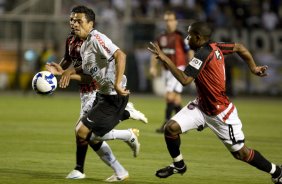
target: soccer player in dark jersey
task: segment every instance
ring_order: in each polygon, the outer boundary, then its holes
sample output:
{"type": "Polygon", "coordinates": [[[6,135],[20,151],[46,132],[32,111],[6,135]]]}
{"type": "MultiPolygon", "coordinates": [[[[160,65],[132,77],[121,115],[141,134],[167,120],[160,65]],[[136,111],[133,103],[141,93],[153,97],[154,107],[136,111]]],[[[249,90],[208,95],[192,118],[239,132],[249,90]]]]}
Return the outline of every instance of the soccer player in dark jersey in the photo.
{"type": "MultiPolygon", "coordinates": [[[[76,36],[73,32],[73,25],[74,11],[79,8],[74,8],[70,16],[70,22],[71,32],[66,41],[65,52],[64,56],[62,60],[59,64],[54,63],[46,65],[46,68],[53,73],[57,75],[61,75],[67,68],[72,67],[76,68],[81,67],[82,63],[82,59],[80,53],[80,48],[83,42],[83,40],[76,36]]],[[[81,104],[81,108],[79,120],[88,113],[91,108],[96,97],[96,91],[97,87],[95,82],[90,75],[86,75],[81,74],[79,75],[72,75],[71,78],[72,79],[80,81],[79,85],[80,89],[81,104]]],[[[110,182],[119,181],[126,179],[126,173],[123,177],[118,175],[124,175],[126,172],[122,165],[117,161],[110,148],[108,144],[104,140],[102,143],[96,144],[89,144],[101,159],[115,171],[114,175],[106,180],[110,182]]],[[[76,165],[75,169],[68,174],[67,178],[72,179],[80,179],[85,178],[84,169],[84,165],[86,154],[88,147],[87,143],[86,145],[77,145],[76,158],[76,165]]],[[[128,119],[129,118],[142,121],[147,123],[147,119],[144,114],[139,111],[135,109],[132,103],[128,103],[123,115],[122,120],[128,119]]]]}
{"type": "Polygon", "coordinates": [[[168,150],[173,160],[171,165],[157,171],[156,176],[161,178],[165,178],[177,173],[183,174],[187,169],[180,151],[180,134],[193,129],[201,130],[208,127],[212,130],[236,159],[243,161],[265,172],[271,174],[273,183],[282,184],[282,178],[281,167],[270,162],[257,151],[246,146],[244,142],[245,138],[242,129],[242,124],[238,116],[236,108],[226,95],[225,82],[225,71],[224,54],[237,53],[247,64],[251,72],[255,75],[262,77],[266,76],[267,66],[257,66],[251,54],[242,44],[236,43],[222,43],[212,42],[210,39],[212,31],[208,24],[204,22],[195,22],[190,25],[188,29],[188,35],[187,37],[189,45],[195,52],[194,56],[187,66],[184,71],[177,69],[173,63],[161,50],[157,44],[152,43],[149,49],[173,74],[183,85],[187,85],[194,81],[196,85],[198,96],[196,100],[190,102],[168,121],[165,127],[165,139],[168,150]]]}
{"type": "MultiPolygon", "coordinates": [[[[159,45],[161,49],[171,60],[179,70],[184,70],[185,66],[186,66],[187,62],[193,53],[193,52],[186,47],[188,47],[184,42],[185,39],[180,31],[177,30],[177,24],[178,24],[175,13],[171,11],[167,11],[164,15],[164,20],[166,24],[166,31],[159,36],[156,41],[159,45]],[[188,53],[188,58],[186,57],[188,53]]],[[[165,119],[163,123],[160,128],[156,129],[156,132],[163,133],[165,124],[172,116],[173,112],[177,113],[182,108],[181,101],[181,94],[183,90],[183,86],[181,84],[164,65],[165,83],[166,92],[165,96],[166,100],[165,119]]],[[[151,62],[150,73],[153,77],[157,77],[157,59],[152,55],[151,62]]]]}

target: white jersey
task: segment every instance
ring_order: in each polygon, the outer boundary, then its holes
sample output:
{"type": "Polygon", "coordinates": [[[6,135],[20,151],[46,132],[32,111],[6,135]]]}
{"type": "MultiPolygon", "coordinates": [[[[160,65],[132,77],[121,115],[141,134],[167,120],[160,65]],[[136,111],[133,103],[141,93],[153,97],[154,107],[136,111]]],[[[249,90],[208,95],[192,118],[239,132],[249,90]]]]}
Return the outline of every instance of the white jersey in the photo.
{"type": "MultiPolygon", "coordinates": [[[[116,95],[117,93],[114,88],[115,76],[116,71],[115,64],[115,60],[113,55],[119,48],[105,35],[96,30],[92,30],[88,36],[88,37],[83,43],[80,51],[82,59],[82,65],[83,73],[91,75],[98,85],[98,90],[101,94],[112,95],[116,95]]],[[[122,86],[126,86],[126,78],[125,75],[122,81],[122,86]]]]}

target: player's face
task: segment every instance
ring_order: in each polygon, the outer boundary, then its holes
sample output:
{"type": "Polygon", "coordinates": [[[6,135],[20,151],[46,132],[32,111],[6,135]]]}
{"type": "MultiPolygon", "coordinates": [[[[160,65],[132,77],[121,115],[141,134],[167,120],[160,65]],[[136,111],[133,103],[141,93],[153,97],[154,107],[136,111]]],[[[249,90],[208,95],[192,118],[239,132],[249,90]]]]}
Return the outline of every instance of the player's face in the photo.
{"type": "Polygon", "coordinates": [[[74,34],[81,38],[82,39],[86,39],[88,35],[93,28],[93,24],[95,24],[91,21],[88,22],[84,13],[74,13],[73,20],[73,28],[74,34]]]}
{"type": "Polygon", "coordinates": [[[190,25],[188,28],[188,34],[186,38],[188,41],[188,43],[189,47],[193,50],[197,50],[195,49],[199,48],[199,38],[193,31],[190,25]]]}
{"type": "Polygon", "coordinates": [[[164,20],[166,24],[167,30],[169,32],[174,32],[176,30],[177,26],[177,22],[176,18],[174,14],[165,14],[164,16],[164,20]]]}
{"type": "Polygon", "coordinates": [[[76,13],[71,13],[70,16],[70,20],[69,21],[72,34],[74,31],[74,19],[73,21],[74,17],[74,14],[76,13]]]}

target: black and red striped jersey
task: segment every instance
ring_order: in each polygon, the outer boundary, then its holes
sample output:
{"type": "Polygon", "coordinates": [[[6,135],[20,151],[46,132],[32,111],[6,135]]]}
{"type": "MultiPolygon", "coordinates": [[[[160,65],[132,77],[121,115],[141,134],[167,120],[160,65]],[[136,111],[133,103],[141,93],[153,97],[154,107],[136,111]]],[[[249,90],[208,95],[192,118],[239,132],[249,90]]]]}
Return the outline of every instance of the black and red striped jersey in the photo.
{"type": "MultiPolygon", "coordinates": [[[[68,64],[72,64],[75,67],[80,67],[82,64],[82,59],[80,53],[80,49],[83,42],[84,41],[72,34],[70,34],[67,39],[66,42],[65,49],[64,60],[67,62],[71,62],[68,64]]],[[[81,93],[85,93],[93,91],[97,89],[97,86],[95,81],[94,80],[89,84],[79,84],[81,93]]]]}
{"type": "Polygon", "coordinates": [[[197,90],[198,96],[199,108],[205,113],[209,115],[216,115],[226,109],[230,103],[229,99],[226,95],[225,78],[225,67],[224,54],[230,54],[234,52],[233,49],[235,45],[234,43],[229,43],[209,42],[199,49],[195,51],[194,57],[189,63],[184,71],[186,75],[194,78],[197,90]]]}
{"type": "Polygon", "coordinates": [[[78,67],[82,65],[82,60],[80,54],[80,49],[83,42],[84,41],[72,34],[70,34],[67,39],[66,41],[65,50],[64,59],[69,62],[71,62],[74,67],[78,67]]]}
{"type": "Polygon", "coordinates": [[[161,49],[165,54],[167,56],[171,59],[171,60],[177,67],[182,66],[186,66],[187,62],[187,47],[184,42],[184,38],[181,32],[177,31],[170,33],[168,33],[166,32],[162,34],[157,38],[157,42],[161,49]]]}

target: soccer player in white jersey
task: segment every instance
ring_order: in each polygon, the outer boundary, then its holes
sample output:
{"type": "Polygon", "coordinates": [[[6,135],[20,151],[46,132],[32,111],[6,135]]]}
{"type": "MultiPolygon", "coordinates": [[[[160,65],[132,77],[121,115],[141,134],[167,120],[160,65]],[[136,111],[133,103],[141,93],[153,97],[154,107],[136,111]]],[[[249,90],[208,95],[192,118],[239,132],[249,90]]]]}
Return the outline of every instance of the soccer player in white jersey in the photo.
{"type": "MultiPolygon", "coordinates": [[[[65,53],[63,58],[60,64],[53,63],[51,64],[47,64],[46,67],[49,71],[56,75],[60,75],[69,67],[81,67],[82,61],[80,54],[80,48],[83,42],[84,41],[79,38],[71,31],[71,32],[66,41],[65,53]]],[[[91,108],[94,100],[96,96],[96,90],[97,86],[91,76],[85,75],[72,75],[72,79],[80,81],[79,85],[80,89],[81,104],[80,119],[87,114],[87,113],[91,108]]],[[[91,147],[100,158],[116,172],[121,168],[123,168],[120,163],[116,160],[108,144],[103,141],[103,145],[97,144],[90,144],[91,147]],[[117,161],[113,162],[115,160],[117,161]]],[[[76,152],[76,165],[74,169],[68,174],[66,178],[71,179],[81,179],[85,178],[84,169],[84,164],[88,145],[77,145],[76,152]]],[[[129,118],[142,121],[147,124],[147,119],[144,114],[134,108],[133,104],[129,102],[126,107],[121,120],[125,120],[129,118]]],[[[74,13],[72,13],[81,7],[78,6],[73,8],[70,15],[70,25],[72,31],[73,29],[73,19],[74,13]]]]}
{"type": "MultiPolygon", "coordinates": [[[[128,101],[128,97],[129,91],[125,89],[126,83],[126,78],[123,74],[125,65],[125,54],[104,35],[97,31],[93,34],[94,31],[90,32],[93,28],[95,20],[95,15],[93,11],[83,6],[79,6],[74,12],[73,22],[74,20],[74,33],[85,41],[81,48],[82,66],[80,69],[72,68],[65,70],[60,81],[60,85],[63,89],[68,85],[70,78],[74,76],[77,72],[83,68],[83,72],[92,76],[97,83],[98,87],[97,95],[92,108],[89,113],[78,122],[76,129],[77,145],[82,146],[88,144],[95,144],[97,149],[104,147],[104,140],[120,139],[127,142],[134,152],[135,157],[138,155],[140,147],[135,130],[134,129],[124,130],[112,130],[119,122],[122,118],[125,107],[128,101]]],[[[123,180],[129,177],[128,172],[121,166],[111,177],[106,180],[111,182],[123,180]]],[[[117,162],[114,156],[109,160],[112,164],[117,162]]]]}

